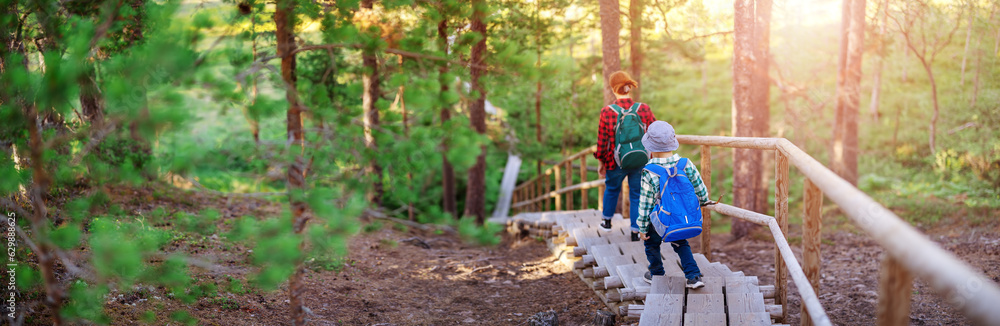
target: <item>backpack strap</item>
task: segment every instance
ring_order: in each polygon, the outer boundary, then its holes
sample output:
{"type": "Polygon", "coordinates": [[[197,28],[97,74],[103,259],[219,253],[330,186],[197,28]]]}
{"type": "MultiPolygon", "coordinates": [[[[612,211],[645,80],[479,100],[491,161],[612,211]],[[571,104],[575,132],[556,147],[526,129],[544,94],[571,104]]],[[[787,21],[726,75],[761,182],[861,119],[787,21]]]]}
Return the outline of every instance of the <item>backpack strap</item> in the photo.
{"type": "Polygon", "coordinates": [[[663,194],[666,188],[666,184],[670,178],[669,171],[665,168],[657,164],[651,164],[646,165],[644,169],[659,176],[659,182],[660,190],[654,199],[654,203],[659,204],[663,194]]]}
{"type": "Polygon", "coordinates": [[[670,178],[671,177],[675,176],[683,172],[685,168],[688,161],[688,159],[686,158],[681,158],[677,163],[674,168],[674,170],[672,174],[670,174],[670,178]]]}
{"type": "Polygon", "coordinates": [[[625,113],[625,109],[615,104],[610,104],[609,106],[612,110],[612,111],[616,113],[616,121],[615,126],[616,136],[622,122],[623,116],[625,113]]]}
{"type": "Polygon", "coordinates": [[[636,114],[640,119],[640,124],[639,124],[643,131],[643,133],[645,133],[647,128],[646,124],[642,121],[641,116],[638,115],[638,111],[642,103],[638,102],[634,102],[632,106],[630,108],[630,112],[636,114]]]}

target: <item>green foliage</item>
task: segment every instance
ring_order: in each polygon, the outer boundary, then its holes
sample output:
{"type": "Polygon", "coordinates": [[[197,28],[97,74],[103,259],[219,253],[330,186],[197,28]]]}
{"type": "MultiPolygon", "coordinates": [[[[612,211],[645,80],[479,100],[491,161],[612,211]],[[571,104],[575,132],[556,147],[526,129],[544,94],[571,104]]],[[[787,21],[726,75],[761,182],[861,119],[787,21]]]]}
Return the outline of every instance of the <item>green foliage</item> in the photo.
{"type": "Polygon", "coordinates": [[[111,321],[103,311],[104,296],[109,292],[107,286],[101,285],[91,285],[81,281],[76,281],[69,287],[68,294],[69,300],[60,313],[65,318],[72,320],[86,320],[97,323],[103,324],[107,324],[111,321]]]}
{"type": "Polygon", "coordinates": [[[169,241],[170,237],[167,232],[135,222],[128,222],[116,221],[109,218],[97,218],[90,224],[91,234],[89,241],[93,255],[93,263],[98,275],[107,278],[117,279],[125,286],[131,286],[142,274],[145,268],[144,260],[159,249],[169,241]]]}
{"type": "Polygon", "coordinates": [[[375,232],[379,230],[383,227],[382,223],[378,221],[374,221],[372,222],[364,225],[362,229],[364,233],[371,233],[375,232]]]}
{"type": "Polygon", "coordinates": [[[178,322],[185,325],[197,325],[199,320],[191,316],[187,311],[179,310],[170,314],[171,320],[178,322]]]}
{"type": "Polygon", "coordinates": [[[177,213],[174,217],[175,223],[182,231],[196,233],[203,235],[210,235],[216,232],[216,224],[219,219],[219,212],[210,208],[205,210],[201,211],[199,215],[190,215],[183,212],[177,213]]]}
{"type": "Polygon", "coordinates": [[[501,224],[487,223],[481,226],[476,224],[474,218],[468,217],[464,217],[457,222],[459,235],[466,241],[486,246],[498,245],[501,239],[498,233],[502,231],[504,227],[501,224]]]}

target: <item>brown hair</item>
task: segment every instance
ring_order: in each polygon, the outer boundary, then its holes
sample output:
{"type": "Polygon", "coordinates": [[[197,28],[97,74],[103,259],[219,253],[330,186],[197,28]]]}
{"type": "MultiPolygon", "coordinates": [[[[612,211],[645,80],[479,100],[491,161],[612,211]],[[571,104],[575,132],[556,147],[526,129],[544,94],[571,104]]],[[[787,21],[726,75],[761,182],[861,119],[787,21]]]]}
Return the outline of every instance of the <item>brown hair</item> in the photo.
{"type": "Polygon", "coordinates": [[[637,81],[636,83],[627,72],[623,71],[616,71],[610,75],[608,84],[613,92],[619,95],[625,95],[629,94],[631,90],[638,87],[637,81]]]}

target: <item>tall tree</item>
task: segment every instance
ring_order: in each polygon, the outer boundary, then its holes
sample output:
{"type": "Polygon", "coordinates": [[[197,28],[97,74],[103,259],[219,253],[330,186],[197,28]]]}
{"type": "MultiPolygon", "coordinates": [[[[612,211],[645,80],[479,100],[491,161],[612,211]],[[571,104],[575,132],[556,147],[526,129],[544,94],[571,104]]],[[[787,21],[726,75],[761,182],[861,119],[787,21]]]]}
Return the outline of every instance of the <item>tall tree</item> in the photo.
{"type": "Polygon", "coordinates": [[[848,20],[843,23],[848,27],[846,56],[844,70],[839,75],[843,76],[841,85],[838,89],[837,99],[838,117],[835,122],[833,157],[833,167],[835,172],[850,183],[857,184],[857,160],[858,146],[857,123],[859,110],[862,55],[864,46],[865,10],[866,5],[865,0],[847,0],[848,20]]]}
{"type": "MultiPolygon", "coordinates": [[[[454,169],[447,157],[447,153],[449,148],[447,136],[442,142],[442,166],[443,210],[454,217],[457,213],[455,182],[455,178],[454,169]]],[[[451,118],[451,104],[447,99],[447,94],[449,91],[449,86],[452,81],[448,79],[449,63],[443,62],[439,68],[440,76],[440,94],[439,99],[441,103],[440,116],[442,125],[446,124],[451,118]]],[[[447,55],[449,51],[448,40],[448,23],[447,18],[442,18],[438,25],[438,44],[443,54],[447,55]]]]}
{"type": "MultiPolygon", "coordinates": [[[[481,79],[485,73],[483,66],[486,49],[486,41],[487,35],[485,21],[487,5],[484,0],[472,0],[473,9],[471,27],[472,32],[480,34],[480,40],[472,47],[471,58],[471,89],[477,95],[473,100],[470,106],[470,119],[472,126],[477,133],[486,134],[485,108],[486,91],[482,84],[481,79]]],[[[486,145],[483,144],[474,166],[469,169],[465,211],[464,215],[475,217],[478,224],[482,225],[485,221],[485,195],[486,145]]]]}
{"type": "MultiPolygon", "coordinates": [[[[734,0],[734,9],[733,92],[732,123],[733,135],[739,137],[750,137],[754,136],[753,121],[753,75],[755,67],[754,59],[755,17],[753,0],[734,0]]],[[[735,206],[753,209],[756,204],[754,193],[758,188],[757,184],[760,180],[758,165],[760,154],[754,155],[755,150],[735,149],[734,154],[733,189],[735,206]]],[[[734,221],[732,229],[732,235],[735,240],[747,236],[753,227],[752,224],[734,221]]]]}
{"type": "Polygon", "coordinates": [[[876,67],[873,72],[873,81],[871,97],[869,108],[870,113],[873,121],[877,123],[879,119],[879,100],[881,91],[882,75],[885,58],[887,54],[886,39],[886,28],[888,24],[887,18],[887,14],[889,10],[888,0],[883,0],[880,5],[879,10],[881,14],[879,21],[879,31],[877,41],[873,42],[877,48],[878,59],[876,61],[876,67]]]}
{"type": "MultiPolygon", "coordinates": [[[[630,53],[632,77],[638,84],[642,85],[641,80],[642,64],[643,60],[642,43],[642,35],[643,13],[644,7],[643,0],[631,0],[629,8],[630,26],[630,53]]],[[[641,87],[632,91],[632,98],[638,102],[640,99],[641,87]]]]}
{"type": "MultiPolygon", "coordinates": [[[[300,193],[305,189],[305,164],[301,154],[304,149],[304,141],[301,114],[302,109],[297,92],[296,60],[294,54],[296,50],[294,28],[296,23],[295,14],[296,0],[279,0],[276,5],[274,14],[277,55],[281,58],[280,69],[286,97],[289,107],[286,114],[287,138],[292,144],[299,147],[299,151],[294,160],[288,166],[286,184],[288,190],[293,229],[296,234],[302,234],[307,220],[305,213],[307,206],[300,193]]],[[[289,302],[290,314],[293,325],[305,325],[302,295],[305,289],[302,278],[304,272],[301,258],[296,264],[295,268],[289,279],[289,302]]]]}
{"type": "Polygon", "coordinates": [[[608,84],[608,79],[612,73],[621,69],[619,46],[620,17],[619,4],[618,0],[599,0],[602,47],[603,75],[603,98],[605,104],[610,104],[615,98],[608,84]]]}
{"type": "Polygon", "coordinates": [[[932,153],[936,153],[936,127],[940,111],[937,93],[937,87],[932,68],[935,57],[951,43],[952,38],[959,26],[948,18],[943,9],[927,0],[908,1],[900,17],[890,16],[899,29],[904,38],[907,48],[917,57],[928,76],[931,87],[932,100],[934,111],[929,123],[929,146],[932,153]]]}
{"type": "MultiPolygon", "coordinates": [[[[380,117],[376,104],[381,95],[380,87],[379,68],[376,55],[373,51],[366,49],[362,53],[362,62],[364,69],[362,77],[363,90],[362,99],[364,136],[365,140],[365,146],[372,151],[377,151],[377,146],[372,129],[378,126],[380,117]]],[[[368,168],[368,173],[373,182],[372,191],[369,198],[373,205],[378,206],[382,204],[383,189],[382,184],[382,168],[377,159],[372,159],[368,168]]],[[[373,10],[374,0],[361,0],[361,7],[362,11],[367,11],[373,16],[370,12],[373,10]]]]}
{"type": "MultiPolygon", "coordinates": [[[[755,66],[753,71],[752,102],[751,110],[753,110],[752,131],[754,137],[770,137],[770,131],[770,64],[770,28],[772,0],[755,0],[754,48],[755,66]]],[[[755,184],[753,211],[766,214],[769,208],[768,204],[769,174],[765,169],[766,165],[760,164],[752,167],[759,179],[755,184]]],[[[763,157],[763,153],[755,150],[752,154],[757,162],[767,162],[771,159],[763,157]]]]}
{"type": "Polygon", "coordinates": [[[964,86],[965,80],[965,75],[968,56],[969,48],[974,22],[976,6],[975,3],[970,1],[968,4],[969,19],[967,27],[967,33],[965,41],[961,67],[960,82],[960,86],[964,86]]]}
{"type": "Polygon", "coordinates": [[[78,84],[80,88],[79,100],[83,116],[91,125],[93,129],[97,130],[101,128],[103,124],[104,103],[97,86],[95,67],[91,65],[87,65],[84,72],[78,79],[78,84]]]}

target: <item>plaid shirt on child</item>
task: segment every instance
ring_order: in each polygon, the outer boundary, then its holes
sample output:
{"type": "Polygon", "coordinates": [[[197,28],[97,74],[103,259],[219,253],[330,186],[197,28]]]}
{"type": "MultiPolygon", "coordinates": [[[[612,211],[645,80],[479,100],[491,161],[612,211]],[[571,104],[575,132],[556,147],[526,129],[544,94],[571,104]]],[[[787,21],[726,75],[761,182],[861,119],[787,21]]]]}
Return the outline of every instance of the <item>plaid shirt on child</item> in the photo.
{"type": "MultiPolygon", "coordinates": [[[[637,223],[641,233],[647,233],[650,222],[650,216],[653,211],[654,206],[658,204],[655,199],[660,190],[659,183],[659,175],[644,169],[642,172],[640,197],[638,211],[637,223]]],[[[685,173],[689,179],[692,185],[701,205],[703,205],[709,201],[707,189],[695,165],[689,160],[684,169],[685,173]]],[[[681,158],[678,154],[674,154],[666,158],[651,158],[647,164],[657,164],[669,170],[675,167],[677,163],[681,158]]]]}
{"type": "MultiPolygon", "coordinates": [[[[614,159],[615,127],[617,123],[617,115],[613,109],[606,105],[601,111],[599,120],[597,150],[594,155],[609,171],[617,167],[614,159]]],[[[644,103],[640,103],[637,113],[643,122],[647,127],[656,120],[649,106],[644,103]]],[[[627,111],[634,103],[633,99],[629,98],[617,99],[614,103],[627,111]]]]}

